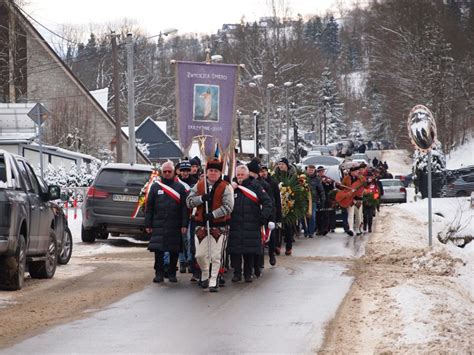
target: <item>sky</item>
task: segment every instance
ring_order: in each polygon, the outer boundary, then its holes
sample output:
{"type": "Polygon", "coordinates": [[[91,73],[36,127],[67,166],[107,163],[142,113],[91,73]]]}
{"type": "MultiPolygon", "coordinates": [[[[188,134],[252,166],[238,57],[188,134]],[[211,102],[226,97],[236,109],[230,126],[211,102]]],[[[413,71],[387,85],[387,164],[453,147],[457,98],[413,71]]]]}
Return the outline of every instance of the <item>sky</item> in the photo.
{"type": "MultiPolygon", "coordinates": [[[[27,0],[23,8],[33,17],[44,25],[53,30],[59,30],[62,24],[70,23],[87,25],[93,23],[113,23],[126,18],[134,19],[148,34],[153,35],[170,28],[176,28],[181,33],[215,33],[225,23],[239,23],[242,17],[245,16],[246,21],[253,21],[259,18],[270,14],[270,0],[207,0],[203,1],[189,0],[135,0],[131,1],[117,0],[27,0]]],[[[278,4],[284,2],[289,8],[291,17],[301,13],[303,16],[316,14],[321,15],[329,10],[338,13],[339,3],[349,7],[353,0],[274,0],[278,4]]]]}

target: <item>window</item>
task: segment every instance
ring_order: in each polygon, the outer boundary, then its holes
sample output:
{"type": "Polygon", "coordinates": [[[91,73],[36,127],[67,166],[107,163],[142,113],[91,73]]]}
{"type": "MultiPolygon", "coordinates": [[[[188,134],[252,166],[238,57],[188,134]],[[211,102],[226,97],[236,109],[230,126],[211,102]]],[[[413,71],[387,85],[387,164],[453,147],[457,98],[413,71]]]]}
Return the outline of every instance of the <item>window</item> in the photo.
{"type": "Polygon", "coordinates": [[[33,191],[33,188],[29,178],[28,175],[25,164],[23,161],[18,161],[18,164],[19,172],[25,182],[26,186],[26,190],[30,192],[33,191]]]}
{"type": "Polygon", "coordinates": [[[143,186],[147,182],[150,177],[151,173],[150,171],[119,170],[105,169],[99,175],[95,183],[97,185],[118,186],[122,187],[123,186],[143,186]]]}
{"type": "Polygon", "coordinates": [[[31,182],[33,189],[34,192],[39,195],[42,192],[46,192],[44,184],[39,180],[33,170],[29,164],[25,162],[27,172],[31,182]]]}

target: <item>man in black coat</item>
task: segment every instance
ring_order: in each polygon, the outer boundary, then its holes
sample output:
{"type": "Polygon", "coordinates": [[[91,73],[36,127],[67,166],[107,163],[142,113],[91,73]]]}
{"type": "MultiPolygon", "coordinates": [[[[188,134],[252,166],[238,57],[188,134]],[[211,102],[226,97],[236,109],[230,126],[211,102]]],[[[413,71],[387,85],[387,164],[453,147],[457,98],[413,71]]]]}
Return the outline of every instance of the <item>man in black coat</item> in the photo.
{"type": "MultiPolygon", "coordinates": [[[[274,221],[277,226],[281,226],[282,221],[282,214],[281,197],[279,187],[277,181],[269,174],[267,166],[263,165],[261,167],[260,174],[261,178],[265,180],[270,187],[269,194],[273,202],[273,207],[272,216],[274,216],[274,221]]],[[[281,241],[276,240],[280,238],[281,227],[278,229],[274,229],[271,231],[270,238],[268,243],[269,261],[272,266],[276,264],[275,250],[277,245],[281,245],[281,241]]]]}
{"type": "Polygon", "coordinates": [[[272,204],[270,198],[257,181],[249,177],[249,171],[246,165],[241,165],[236,168],[236,173],[237,183],[234,183],[234,208],[231,215],[228,249],[234,269],[234,273],[233,282],[241,281],[242,277],[242,257],[244,262],[244,278],[246,282],[252,282],[252,270],[254,266],[254,259],[256,254],[260,254],[262,251],[261,227],[266,224],[270,216],[272,209],[272,204]]]}
{"type": "Polygon", "coordinates": [[[162,180],[154,183],[149,192],[145,212],[145,222],[146,230],[151,236],[148,248],[150,251],[155,252],[155,277],[152,282],[159,283],[164,281],[164,261],[163,259],[165,251],[170,253],[169,278],[169,282],[177,282],[176,273],[176,267],[178,259],[178,254],[182,249],[182,235],[186,234],[188,225],[189,215],[186,205],[186,192],[184,186],[174,179],[174,167],[172,162],[167,162],[162,165],[162,180]]]}

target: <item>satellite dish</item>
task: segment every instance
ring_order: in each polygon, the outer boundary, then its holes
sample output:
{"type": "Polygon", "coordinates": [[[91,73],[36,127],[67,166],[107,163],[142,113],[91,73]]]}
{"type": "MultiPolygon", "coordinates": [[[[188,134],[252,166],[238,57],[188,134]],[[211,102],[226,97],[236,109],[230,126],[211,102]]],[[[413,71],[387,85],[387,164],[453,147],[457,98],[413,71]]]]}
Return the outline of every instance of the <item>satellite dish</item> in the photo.
{"type": "Polygon", "coordinates": [[[408,131],[410,138],[413,144],[421,150],[430,150],[434,144],[437,136],[437,132],[435,120],[430,110],[426,107],[422,105],[417,105],[412,108],[409,114],[407,123],[408,131]]]}

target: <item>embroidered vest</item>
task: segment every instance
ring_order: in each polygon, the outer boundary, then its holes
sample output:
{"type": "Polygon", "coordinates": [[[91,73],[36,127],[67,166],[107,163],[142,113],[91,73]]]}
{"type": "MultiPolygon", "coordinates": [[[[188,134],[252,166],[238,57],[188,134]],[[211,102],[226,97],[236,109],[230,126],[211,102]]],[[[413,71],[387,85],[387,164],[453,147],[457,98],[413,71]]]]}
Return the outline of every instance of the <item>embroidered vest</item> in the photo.
{"type": "MultiPolygon", "coordinates": [[[[213,187],[211,192],[212,198],[212,202],[209,207],[209,213],[217,209],[222,206],[222,198],[225,190],[229,183],[223,180],[219,180],[213,187]]],[[[204,221],[203,216],[205,213],[205,203],[196,208],[196,213],[193,219],[199,224],[203,224],[204,221]]],[[[218,218],[213,219],[210,223],[211,226],[222,226],[227,225],[230,219],[230,215],[226,215],[226,216],[218,218]]],[[[201,196],[205,194],[204,185],[204,180],[200,179],[197,185],[198,196],[199,195],[201,196]]]]}

